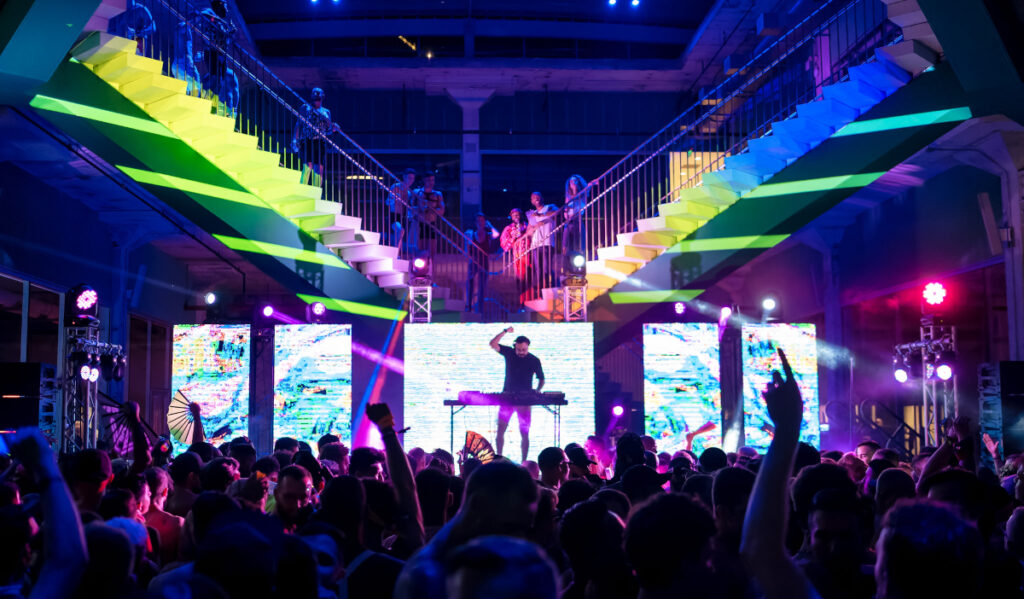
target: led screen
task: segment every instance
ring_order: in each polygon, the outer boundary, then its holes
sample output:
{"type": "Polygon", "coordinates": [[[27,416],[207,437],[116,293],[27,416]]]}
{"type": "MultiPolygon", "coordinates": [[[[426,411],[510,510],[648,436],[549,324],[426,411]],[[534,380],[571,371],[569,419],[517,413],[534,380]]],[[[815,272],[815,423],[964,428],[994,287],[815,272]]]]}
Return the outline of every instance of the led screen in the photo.
{"type": "MultiPolygon", "coordinates": [[[[174,325],[171,397],[180,393],[188,400],[201,406],[201,416],[207,441],[217,445],[237,436],[248,435],[250,355],[250,325],[174,325]]],[[[183,451],[190,443],[183,441],[175,444],[176,452],[183,451]]]]}
{"type": "Polygon", "coordinates": [[[291,437],[309,443],[313,448],[321,436],[327,433],[338,435],[346,445],[351,445],[351,384],[352,380],[351,325],[333,324],[276,325],[274,351],[274,438],[291,437]]]}
{"type": "Polygon", "coordinates": [[[804,413],[800,439],[816,447],[820,445],[816,334],[814,324],[773,324],[744,324],[742,328],[743,388],[745,444],[756,448],[760,451],[766,450],[772,438],[774,430],[761,394],[771,379],[772,370],[783,370],[776,350],[781,347],[786,354],[795,376],[803,398],[804,413]]]}
{"type": "Polygon", "coordinates": [[[644,393],[645,432],[656,440],[659,451],[673,452],[687,448],[687,434],[693,434],[692,449],[699,455],[706,447],[720,447],[722,443],[720,370],[718,325],[711,323],[669,323],[665,324],[645,324],[643,329],[644,369],[645,376],[644,393]]]}
{"type": "MultiPolygon", "coordinates": [[[[544,391],[562,391],[569,404],[560,408],[561,424],[557,439],[553,414],[543,407],[532,407],[528,459],[535,459],[540,450],[553,445],[563,446],[572,441],[583,444],[594,431],[593,328],[592,323],[564,323],[458,324],[433,323],[408,325],[405,330],[404,424],[411,429],[403,435],[405,448],[421,447],[429,451],[438,448],[459,450],[463,446],[467,429],[479,433],[496,446],[498,406],[470,406],[459,411],[454,418],[454,428],[450,423],[451,411],[443,401],[457,399],[461,390],[500,392],[504,384],[505,360],[489,346],[490,339],[511,325],[515,331],[505,335],[500,344],[511,347],[515,338],[521,334],[531,339],[530,352],[539,358],[546,378],[544,391]]],[[[506,435],[503,454],[517,462],[521,457],[518,417],[513,414],[506,435]]]]}

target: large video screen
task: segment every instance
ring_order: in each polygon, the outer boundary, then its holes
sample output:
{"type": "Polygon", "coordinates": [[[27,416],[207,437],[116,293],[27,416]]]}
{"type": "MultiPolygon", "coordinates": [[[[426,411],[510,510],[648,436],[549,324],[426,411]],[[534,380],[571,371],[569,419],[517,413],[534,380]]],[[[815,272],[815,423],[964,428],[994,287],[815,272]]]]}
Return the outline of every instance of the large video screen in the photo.
{"type": "Polygon", "coordinates": [[[274,351],[274,387],[273,432],[275,439],[287,436],[309,443],[312,447],[323,434],[332,433],[339,436],[345,444],[351,445],[351,401],[352,387],[351,325],[339,324],[276,325],[274,351]]]}
{"type": "MultiPolygon", "coordinates": [[[[173,335],[172,376],[172,397],[182,396],[190,402],[199,404],[206,440],[217,445],[238,436],[248,435],[250,362],[250,325],[175,325],[173,335]]],[[[177,439],[175,446],[176,453],[184,450],[190,443],[190,439],[177,439]]]]}
{"type": "Polygon", "coordinates": [[[814,324],[743,324],[742,329],[744,426],[746,444],[764,452],[770,443],[774,432],[762,395],[771,379],[773,369],[782,372],[782,365],[776,349],[781,348],[786,354],[802,395],[804,411],[800,439],[816,447],[820,445],[818,382],[817,365],[816,330],[814,324]]]}
{"type": "MultiPolygon", "coordinates": [[[[411,429],[403,435],[405,448],[421,447],[429,451],[438,448],[459,450],[464,444],[467,429],[481,434],[497,449],[496,441],[498,406],[471,406],[459,409],[451,426],[451,409],[443,404],[444,400],[457,400],[460,391],[501,392],[504,384],[505,360],[488,345],[497,334],[511,325],[515,331],[505,335],[499,343],[511,347],[515,338],[523,334],[531,340],[529,351],[540,359],[545,378],[544,391],[561,391],[568,403],[560,408],[560,430],[556,431],[554,415],[549,409],[539,406],[530,407],[529,459],[534,460],[541,449],[556,445],[562,447],[570,442],[584,443],[587,436],[594,433],[594,394],[593,323],[465,323],[457,324],[432,323],[407,325],[405,331],[404,424],[411,429]]],[[[512,415],[506,434],[502,454],[518,463],[521,458],[518,416],[512,415]]]]}
{"type": "Polygon", "coordinates": [[[644,390],[645,433],[656,440],[659,451],[674,452],[688,447],[687,436],[692,436],[692,450],[698,454],[708,447],[721,447],[722,441],[719,333],[717,323],[668,323],[664,324],[645,324],[643,330],[644,371],[645,375],[644,390]]]}

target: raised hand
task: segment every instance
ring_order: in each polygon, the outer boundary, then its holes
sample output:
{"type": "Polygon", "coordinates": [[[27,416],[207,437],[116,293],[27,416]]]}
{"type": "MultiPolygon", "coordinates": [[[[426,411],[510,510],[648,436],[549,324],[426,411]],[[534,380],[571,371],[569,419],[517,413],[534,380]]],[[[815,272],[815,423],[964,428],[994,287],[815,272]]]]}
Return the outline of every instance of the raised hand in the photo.
{"type": "Polygon", "coordinates": [[[999,457],[999,442],[992,439],[992,437],[987,433],[983,433],[982,438],[985,446],[994,459],[999,457]]]}
{"type": "Polygon", "coordinates": [[[125,415],[133,422],[138,422],[140,418],[140,407],[138,403],[130,400],[124,403],[121,408],[125,415]]]}
{"type": "Polygon", "coordinates": [[[201,405],[195,402],[189,402],[188,408],[194,419],[195,418],[199,418],[201,414],[201,405]]]}
{"type": "Polygon", "coordinates": [[[765,400],[768,413],[775,426],[776,435],[786,432],[798,435],[803,416],[802,398],[790,365],[783,350],[779,348],[778,353],[782,362],[785,378],[777,370],[772,373],[772,381],[768,385],[762,395],[765,400]]]}
{"type": "Polygon", "coordinates": [[[507,333],[513,333],[514,331],[514,330],[512,326],[510,326],[505,329],[506,334],[507,333]]]}

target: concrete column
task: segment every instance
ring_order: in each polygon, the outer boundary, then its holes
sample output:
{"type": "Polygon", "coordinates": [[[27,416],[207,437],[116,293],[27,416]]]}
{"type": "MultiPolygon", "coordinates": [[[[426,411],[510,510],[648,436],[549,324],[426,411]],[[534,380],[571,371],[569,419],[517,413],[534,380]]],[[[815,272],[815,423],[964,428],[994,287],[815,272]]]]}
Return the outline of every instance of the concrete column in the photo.
{"type": "Polygon", "coordinates": [[[479,130],[479,110],[494,94],[495,89],[479,88],[445,88],[448,95],[462,109],[462,126],[463,130],[460,166],[461,206],[460,213],[463,229],[468,228],[473,221],[474,215],[482,209],[480,135],[475,132],[479,130]]]}
{"type": "Polygon", "coordinates": [[[816,250],[822,258],[823,286],[821,294],[824,317],[824,330],[819,332],[820,349],[818,354],[822,366],[821,399],[848,407],[844,421],[830,423],[832,428],[822,434],[822,445],[836,446],[838,442],[847,446],[851,445],[853,428],[852,415],[853,406],[847,406],[850,401],[850,372],[855,365],[851,363],[852,355],[846,348],[842,310],[840,266],[838,260],[838,246],[843,237],[844,229],[830,228],[818,230],[815,235],[807,237],[806,244],[816,250]],[[823,442],[826,437],[830,439],[829,443],[823,442]]]}

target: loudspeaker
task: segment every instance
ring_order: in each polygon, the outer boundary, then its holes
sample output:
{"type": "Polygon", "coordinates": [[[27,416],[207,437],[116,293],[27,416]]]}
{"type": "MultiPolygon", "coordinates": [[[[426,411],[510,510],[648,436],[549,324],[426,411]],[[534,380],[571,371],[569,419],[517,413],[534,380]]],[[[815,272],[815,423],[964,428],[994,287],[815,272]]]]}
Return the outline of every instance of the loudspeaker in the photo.
{"type": "Polygon", "coordinates": [[[1000,385],[1000,393],[1002,409],[1003,436],[1004,456],[1024,451],[1024,361],[1004,361],[999,363],[1000,385]]]}
{"type": "Polygon", "coordinates": [[[0,397],[0,431],[7,432],[26,426],[39,426],[40,422],[39,406],[40,402],[40,397],[20,397],[14,398],[0,397]]]}
{"type": "Polygon", "coordinates": [[[0,396],[4,397],[19,396],[36,397],[53,395],[56,388],[56,369],[54,365],[41,363],[0,362],[0,396]]]}

